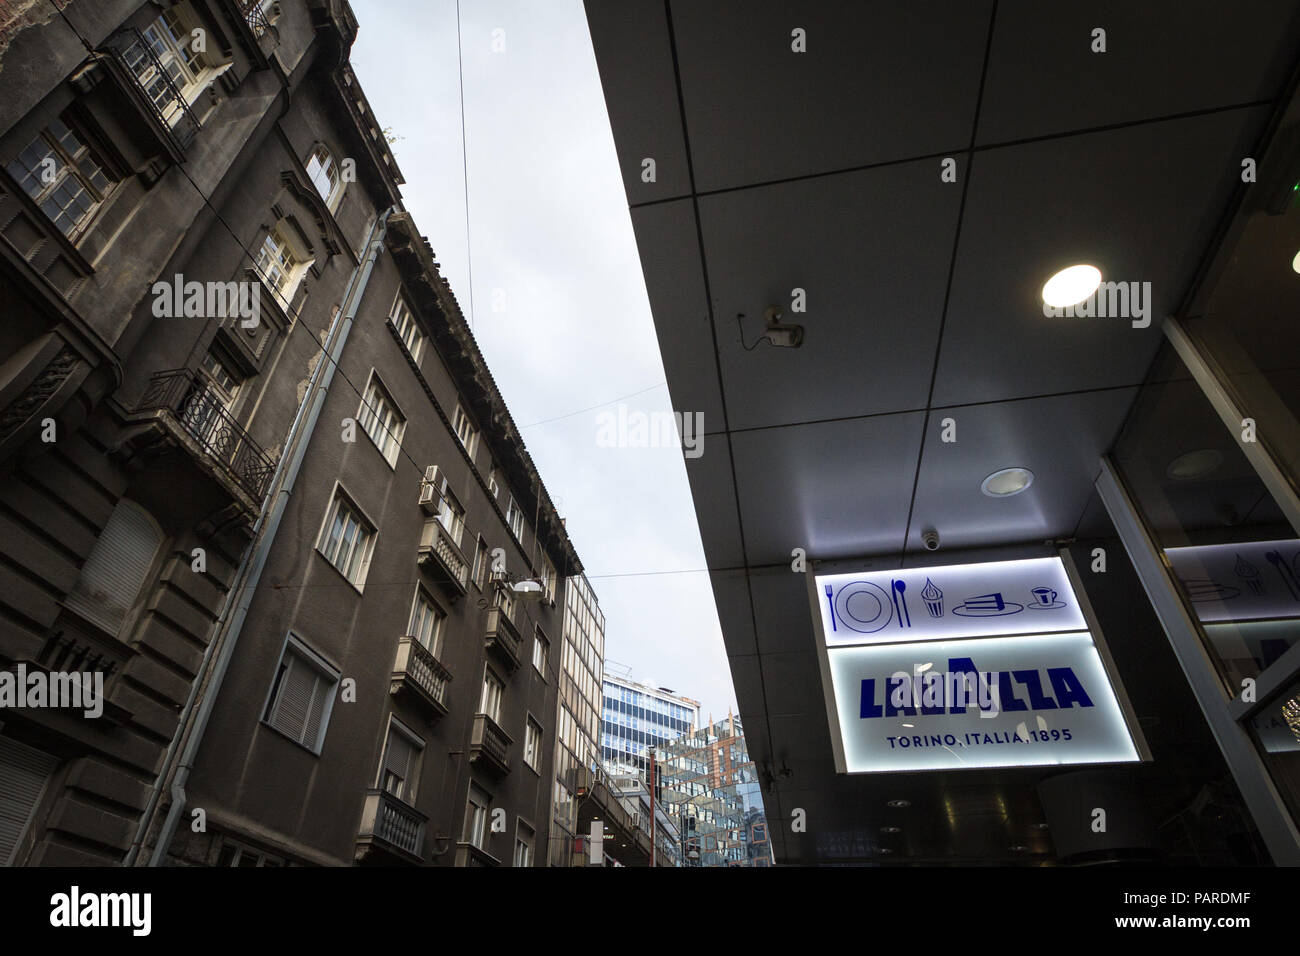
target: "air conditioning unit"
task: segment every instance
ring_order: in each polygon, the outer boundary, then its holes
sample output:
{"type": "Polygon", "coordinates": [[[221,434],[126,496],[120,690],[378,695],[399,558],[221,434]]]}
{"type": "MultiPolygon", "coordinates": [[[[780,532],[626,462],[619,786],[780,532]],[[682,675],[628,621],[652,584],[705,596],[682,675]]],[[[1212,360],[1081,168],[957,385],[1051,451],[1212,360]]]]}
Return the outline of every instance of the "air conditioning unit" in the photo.
{"type": "Polygon", "coordinates": [[[638,811],[631,814],[631,825],[634,830],[641,826],[641,815],[638,811]]]}
{"type": "Polygon", "coordinates": [[[426,514],[432,516],[436,515],[441,509],[440,476],[438,466],[430,466],[426,468],[420,487],[419,505],[426,514]]]}

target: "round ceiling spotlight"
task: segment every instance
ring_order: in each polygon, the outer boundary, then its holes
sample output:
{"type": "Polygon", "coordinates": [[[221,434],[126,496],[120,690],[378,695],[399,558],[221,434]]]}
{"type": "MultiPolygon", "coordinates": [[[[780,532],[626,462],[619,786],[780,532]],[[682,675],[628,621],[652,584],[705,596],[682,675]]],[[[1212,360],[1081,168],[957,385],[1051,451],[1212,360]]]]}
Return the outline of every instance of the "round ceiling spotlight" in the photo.
{"type": "Polygon", "coordinates": [[[1293,271],[1300,273],[1300,252],[1297,252],[1291,263],[1293,271]]]}
{"type": "Polygon", "coordinates": [[[1223,454],[1215,449],[1201,449],[1184,454],[1173,460],[1166,469],[1166,473],[1169,478],[1177,480],[1191,480],[1203,477],[1215,471],[1223,462],[1223,454]]]}
{"type": "Polygon", "coordinates": [[[891,808],[905,808],[910,807],[911,804],[909,800],[903,799],[894,799],[887,802],[887,806],[891,808]]]}
{"type": "Polygon", "coordinates": [[[881,826],[881,832],[887,834],[896,834],[901,833],[901,828],[896,826],[881,826]]]}
{"type": "Polygon", "coordinates": [[[1101,272],[1095,266],[1079,264],[1061,270],[1050,278],[1042,289],[1042,299],[1046,305],[1056,308],[1065,308],[1082,302],[1090,297],[1098,288],[1102,280],[1101,272]]]}
{"type": "Polygon", "coordinates": [[[998,498],[1014,496],[1024,491],[1033,483],[1034,477],[1033,473],[1026,468],[1018,467],[1012,467],[999,470],[987,476],[981,483],[981,490],[986,496],[998,498]]]}

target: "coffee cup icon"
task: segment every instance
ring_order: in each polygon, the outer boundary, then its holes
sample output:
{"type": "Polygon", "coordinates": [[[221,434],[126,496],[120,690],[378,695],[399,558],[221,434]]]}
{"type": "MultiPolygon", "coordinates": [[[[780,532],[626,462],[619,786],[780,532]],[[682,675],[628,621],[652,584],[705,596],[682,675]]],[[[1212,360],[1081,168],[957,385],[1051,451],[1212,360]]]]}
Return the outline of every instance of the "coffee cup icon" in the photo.
{"type": "Polygon", "coordinates": [[[1031,589],[1031,592],[1040,606],[1049,607],[1055,603],[1058,595],[1057,591],[1047,587],[1037,587],[1031,589]]]}

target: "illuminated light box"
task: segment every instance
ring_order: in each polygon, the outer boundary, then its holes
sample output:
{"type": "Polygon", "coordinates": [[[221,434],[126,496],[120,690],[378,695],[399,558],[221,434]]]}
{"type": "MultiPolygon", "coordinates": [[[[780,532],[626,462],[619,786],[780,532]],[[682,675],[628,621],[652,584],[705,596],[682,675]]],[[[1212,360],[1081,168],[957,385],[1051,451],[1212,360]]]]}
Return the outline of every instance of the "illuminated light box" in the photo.
{"type": "Polygon", "coordinates": [[[1165,552],[1200,622],[1293,619],[1300,616],[1300,541],[1288,539],[1270,541],[1169,548],[1165,552]]]}
{"type": "Polygon", "coordinates": [[[836,646],[932,640],[960,637],[1081,630],[1087,628],[1059,557],[856,574],[817,575],[815,579],[825,645],[836,646]]]}
{"type": "Polygon", "coordinates": [[[1136,762],[1150,758],[1124,695],[1060,558],[1046,558],[885,572],[809,576],[828,713],[838,772],[867,773],[1136,762]]]}

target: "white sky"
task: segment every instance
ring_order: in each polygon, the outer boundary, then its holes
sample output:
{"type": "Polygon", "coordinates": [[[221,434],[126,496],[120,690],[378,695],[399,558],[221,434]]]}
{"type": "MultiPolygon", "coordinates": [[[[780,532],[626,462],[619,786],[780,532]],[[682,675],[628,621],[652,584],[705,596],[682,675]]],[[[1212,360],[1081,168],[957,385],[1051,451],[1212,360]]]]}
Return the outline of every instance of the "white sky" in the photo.
{"type": "Polygon", "coordinates": [[[633,679],[653,682],[702,701],[706,714],[724,715],[734,696],[700,540],[680,449],[598,447],[597,415],[618,405],[571,414],[643,390],[625,401],[629,412],[669,412],[671,405],[581,0],[461,0],[470,241],[467,246],[455,0],[350,0],[361,27],[351,58],[378,120],[400,138],[391,146],[407,180],[404,201],[431,244],[467,315],[471,306],[469,270],[473,272],[473,326],[476,338],[580,555],[606,616],[606,657],[631,667],[633,679]],[[494,31],[498,31],[506,49],[493,53],[494,31]],[[683,571],[693,572],[629,576],[629,572],[683,571]]]}

